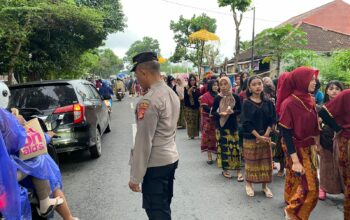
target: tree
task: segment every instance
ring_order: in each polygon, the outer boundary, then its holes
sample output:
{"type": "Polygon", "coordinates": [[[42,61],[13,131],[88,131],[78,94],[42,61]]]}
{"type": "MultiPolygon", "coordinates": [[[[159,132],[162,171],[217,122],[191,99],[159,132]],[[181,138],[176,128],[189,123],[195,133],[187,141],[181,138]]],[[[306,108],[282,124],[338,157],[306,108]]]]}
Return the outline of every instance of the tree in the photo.
{"type": "Polygon", "coordinates": [[[181,15],[177,22],[171,21],[170,25],[170,29],[174,32],[174,39],[177,45],[176,44],[175,52],[170,59],[170,61],[176,63],[187,60],[191,61],[194,65],[199,66],[200,64],[200,59],[202,56],[200,48],[202,46],[200,41],[193,42],[189,41],[189,36],[193,33],[201,29],[205,29],[210,32],[215,33],[217,27],[216,24],[216,20],[210,17],[203,13],[202,15],[198,16],[194,15],[191,19],[186,19],[181,15]]]}
{"type": "Polygon", "coordinates": [[[290,52],[283,55],[283,62],[287,64],[285,68],[284,69],[289,72],[293,70],[298,67],[302,66],[306,66],[311,67],[315,64],[315,62],[318,57],[317,53],[313,51],[309,50],[294,50],[290,52]]]}
{"type": "Polygon", "coordinates": [[[126,53],[125,61],[132,63],[132,58],[136,55],[140,53],[149,51],[156,52],[159,56],[160,52],[160,48],[158,40],[145,36],[142,40],[138,40],[133,43],[130,47],[126,53]]]}
{"type": "Polygon", "coordinates": [[[240,52],[246,51],[247,50],[251,48],[252,46],[252,42],[250,41],[240,41],[240,52]]]}
{"type": "Polygon", "coordinates": [[[210,69],[213,69],[217,63],[218,64],[221,61],[217,60],[219,59],[219,50],[213,45],[212,45],[209,44],[204,46],[203,56],[204,58],[204,64],[208,65],[210,69]]]}
{"type": "Polygon", "coordinates": [[[0,66],[0,72],[5,73],[9,73],[10,78],[15,71],[18,79],[25,79],[34,80],[51,78],[59,73],[65,77],[71,73],[71,77],[79,77],[83,72],[78,73],[81,57],[85,52],[98,47],[102,44],[107,35],[112,31],[122,30],[126,25],[122,22],[117,25],[116,21],[108,26],[106,23],[106,16],[103,11],[96,7],[90,7],[82,5],[77,5],[74,0],[54,0],[50,1],[44,0],[9,0],[0,2],[0,57],[4,64],[0,66]]]}
{"type": "Polygon", "coordinates": [[[122,31],[126,28],[126,19],[123,12],[122,7],[120,0],[75,0],[78,6],[87,6],[87,7],[95,9],[99,11],[103,14],[104,28],[105,31],[110,34],[115,32],[122,31]]]}
{"type": "Polygon", "coordinates": [[[116,56],[113,51],[109,49],[107,49],[99,51],[97,64],[92,68],[91,67],[90,73],[94,74],[103,78],[109,78],[110,75],[114,75],[121,71],[122,70],[124,66],[123,64],[123,60],[116,56]]]}
{"type": "Polygon", "coordinates": [[[174,64],[169,62],[165,62],[160,65],[160,68],[161,72],[164,72],[168,74],[179,73],[187,73],[188,69],[186,66],[179,64],[174,64]]]}
{"type": "Polygon", "coordinates": [[[332,54],[331,58],[327,57],[321,57],[317,60],[316,65],[316,69],[317,67],[320,71],[321,79],[326,82],[328,82],[332,80],[338,80],[344,83],[349,86],[350,84],[350,50],[339,50],[341,51],[336,51],[332,54]]]}
{"type": "Polygon", "coordinates": [[[243,13],[247,11],[252,2],[252,0],[218,0],[219,7],[223,7],[230,6],[230,8],[233,14],[233,19],[234,19],[236,35],[235,44],[235,55],[234,53],[235,61],[235,66],[236,72],[238,69],[238,65],[240,50],[240,27],[243,17],[243,13]]]}
{"type": "Polygon", "coordinates": [[[282,57],[285,54],[296,49],[298,49],[307,44],[306,33],[300,29],[296,28],[289,24],[281,27],[275,28],[270,28],[263,31],[257,35],[256,39],[256,43],[257,53],[260,55],[268,55],[272,60],[277,62],[277,68],[278,74],[280,71],[280,65],[282,57]]]}

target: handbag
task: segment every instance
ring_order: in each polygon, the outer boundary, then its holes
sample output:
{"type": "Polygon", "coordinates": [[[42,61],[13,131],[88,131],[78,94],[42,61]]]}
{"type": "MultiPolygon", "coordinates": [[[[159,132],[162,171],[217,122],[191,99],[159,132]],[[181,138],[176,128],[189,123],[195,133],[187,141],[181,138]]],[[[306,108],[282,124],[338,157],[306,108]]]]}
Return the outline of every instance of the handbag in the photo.
{"type": "Polygon", "coordinates": [[[19,153],[19,157],[22,161],[31,159],[40,155],[46,154],[48,153],[47,149],[47,145],[44,133],[40,125],[39,120],[35,118],[27,122],[25,126],[27,136],[26,139],[25,145],[20,149],[19,153]]]}

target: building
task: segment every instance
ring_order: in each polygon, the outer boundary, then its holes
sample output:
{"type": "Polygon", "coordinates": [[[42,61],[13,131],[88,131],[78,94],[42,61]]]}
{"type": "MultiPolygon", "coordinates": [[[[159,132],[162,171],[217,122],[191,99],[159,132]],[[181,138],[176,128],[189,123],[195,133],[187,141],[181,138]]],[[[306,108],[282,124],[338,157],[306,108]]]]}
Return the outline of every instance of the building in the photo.
{"type": "MultiPolygon", "coordinates": [[[[345,49],[350,48],[350,4],[347,3],[341,0],[336,0],[309,11],[291,18],[276,27],[283,26],[287,24],[291,24],[296,27],[298,27],[302,30],[307,33],[308,44],[303,47],[302,49],[312,50],[320,54],[326,54],[339,49],[345,49]]],[[[251,70],[251,49],[250,49],[240,53],[239,64],[240,71],[251,70]]],[[[258,56],[255,52],[254,57],[254,72],[259,73],[275,69],[270,65],[262,64],[262,59],[268,55],[258,56]]],[[[234,64],[234,59],[232,59],[228,62],[227,69],[230,70],[234,64]]]]}

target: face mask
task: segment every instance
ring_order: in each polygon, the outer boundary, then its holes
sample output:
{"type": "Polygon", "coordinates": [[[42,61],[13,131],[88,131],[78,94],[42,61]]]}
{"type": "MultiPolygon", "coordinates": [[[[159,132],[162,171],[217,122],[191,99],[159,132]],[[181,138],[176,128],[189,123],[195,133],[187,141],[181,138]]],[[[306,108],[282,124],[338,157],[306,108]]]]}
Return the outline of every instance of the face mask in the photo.
{"type": "Polygon", "coordinates": [[[0,108],[7,108],[9,103],[10,90],[9,89],[5,83],[4,82],[0,82],[0,108]]]}

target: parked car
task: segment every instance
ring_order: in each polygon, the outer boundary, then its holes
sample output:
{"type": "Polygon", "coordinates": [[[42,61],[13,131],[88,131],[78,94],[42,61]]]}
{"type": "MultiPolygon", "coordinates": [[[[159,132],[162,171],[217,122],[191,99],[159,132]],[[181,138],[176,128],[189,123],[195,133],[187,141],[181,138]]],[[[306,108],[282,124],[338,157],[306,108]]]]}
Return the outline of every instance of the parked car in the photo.
{"type": "Polygon", "coordinates": [[[49,130],[53,129],[57,136],[53,139],[53,143],[58,153],[69,152],[86,149],[89,150],[92,158],[97,158],[101,156],[102,148],[101,136],[106,132],[111,132],[111,124],[110,115],[107,107],[93,84],[84,80],[56,80],[54,81],[44,81],[15,85],[10,87],[11,92],[10,101],[10,107],[18,108],[21,114],[26,117],[35,115],[44,120],[49,130]]]}

